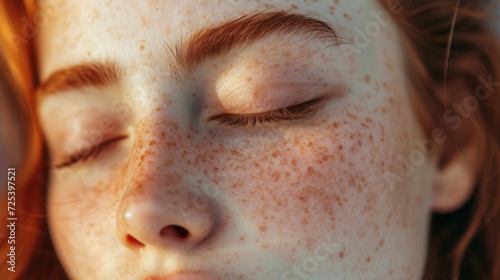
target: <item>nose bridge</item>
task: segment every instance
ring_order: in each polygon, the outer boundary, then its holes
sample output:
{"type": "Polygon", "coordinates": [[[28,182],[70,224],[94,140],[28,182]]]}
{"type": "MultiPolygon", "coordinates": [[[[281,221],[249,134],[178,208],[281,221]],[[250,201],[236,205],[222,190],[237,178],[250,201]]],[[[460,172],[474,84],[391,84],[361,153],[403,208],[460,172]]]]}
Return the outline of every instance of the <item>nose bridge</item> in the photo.
{"type": "Polygon", "coordinates": [[[147,188],[154,188],[156,184],[168,185],[177,185],[183,176],[176,172],[182,169],[181,153],[185,150],[187,146],[192,146],[191,140],[191,136],[183,124],[174,116],[165,116],[160,112],[152,107],[148,110],[144,110],[144,115],[148,111],[155,111],[142,119],[135,127],[135,138],[128,166],[128,171],[129,177],[133,176],[129,182],[133,180],[143,182],[139,184],[129,184],[128,188],[138,188],[147,181],[147,188]],[[137,180],[139,176],[141,180],[137,180]]]}
{"type": "Polygon", "coordinates": [[[178,159],[179,143],[189,143],[178,140],[182,137],[177,128],[177,134],[171,138],[167,135],[167,129],[156,130],[151,127],[138,129],[138,136],[133,149],[127,172],[128,178],[127,185],[122,195],[117,212],[117,226],[118,238],[127,248],[134,249],[148,247],[175,247],[192,246],[206,239],[214,229],[214,219],[211,204],[207,197],[203,197],[195,190],[202,187],[193,183],[195,179],[184,173],[180,173],[182,163],[178,159]]]}

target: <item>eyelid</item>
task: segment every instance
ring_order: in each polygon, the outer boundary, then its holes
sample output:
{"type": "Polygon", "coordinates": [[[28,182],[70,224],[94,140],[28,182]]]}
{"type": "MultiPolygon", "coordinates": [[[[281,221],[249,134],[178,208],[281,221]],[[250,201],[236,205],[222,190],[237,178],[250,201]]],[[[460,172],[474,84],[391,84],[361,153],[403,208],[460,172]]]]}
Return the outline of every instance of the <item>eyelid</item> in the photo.
{"type": "Polygon", "coordinates": [[[257,126],[266,123],[270,123],[289,120],[304,119],[311,117],[325,106],[326,97],[320,97],[302,103],[270,111],[256,113],[240,114],[223,114],[212,117],[208,120],[216,121],[220,124],[234,127],[257,126]]]}
{"type": "Polygon", "coordinates": [[[65,168],[70,167],[78,163],[83,162],[91,158],[98,156],[100,152],[107,148],[111,145],[127,138],[128,138],[128,135],[122,135],[116,137],[105,140],[98,144],[88,147],[90,148],[85,148],[78,151],[65,157],[65,158],[61,163],[53,164],[52,166],[57,169],[65,168]]]}

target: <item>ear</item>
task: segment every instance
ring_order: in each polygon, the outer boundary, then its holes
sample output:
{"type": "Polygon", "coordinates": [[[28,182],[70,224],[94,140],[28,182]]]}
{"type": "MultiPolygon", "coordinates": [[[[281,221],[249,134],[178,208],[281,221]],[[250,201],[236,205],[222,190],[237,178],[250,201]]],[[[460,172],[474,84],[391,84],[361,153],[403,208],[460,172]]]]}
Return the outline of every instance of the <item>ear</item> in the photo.
{"type": "Polygon", "coordinates": [[[477,159],[477,152],[474,145],[468,145],[467,149],[463,149],[449,159],[445,165],[440,167],[435,182],[433,194],[433,206],[434,212],[441,213],[448,213],[460,209],[469,199],[472,194],[476,180],[476,169],[474,165],[477,159]]]}
{"type": "MultiPolygon", "coordinates": [[[[474,94],[479,82],[475,79],[468,79],[463,76],[454,72],[448,84],[446,108],[449,108],[443,116],[449,136],[447,141],[442,144],[439,161],[439,165],[433,192],[433,210],[438,213],[448,213],[460,209],[470,198],[473,192],[478,176],[478,168],[479,140],[480,134],[474,120],[480,116],[479,107],[472,107],[468,104],[475,96],[474,94]]],[[[476,57],[468,56],[460,62],[458,66],[463,63],[466,65],[477,64],[478,61],[476,57]]],[[[482,102],[476,99],[478,103],[482,102]]]]}

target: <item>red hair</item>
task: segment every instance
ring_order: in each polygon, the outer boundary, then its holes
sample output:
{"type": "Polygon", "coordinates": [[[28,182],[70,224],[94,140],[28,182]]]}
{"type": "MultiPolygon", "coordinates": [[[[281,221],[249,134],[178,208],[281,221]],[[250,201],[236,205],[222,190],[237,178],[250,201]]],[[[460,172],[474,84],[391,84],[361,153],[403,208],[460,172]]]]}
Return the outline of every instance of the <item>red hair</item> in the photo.
{"type": "MultiPolygon", "coordinates": [[[[456,102],[463,102],[469,96],[476,97],[479,83],[478,77],[488,80],[500,81],[500,44],[494,32],[488,28],[487,16],[484,12],[494,1],[462,0],[463,1],[405,0],[400,2],[402,11],[397,17],[404,38],[408,62],[408,70],[413,89],[412,95],[417,107],[417,113],[428,136],[435,127],[445,128],[453,143],[442,147],[443,153],[440,165],[445,165],[452,157],[460,156],[460,150],[471,143],[477,143],[478,160],[475,169],[477,176],[472,197],[461,209],[449,214],[434,214],[432,218],[426,270],[423,279],[500,279],[500,217],[499,213],[500,183],[500,99],[492,93],[492,97],[480,102],[478,110],[456,130],[444,121],[443,114],[456,102]],[[464,88],[460,91],[447,90],[452,83],[458,80],[463,81],[464,88]]],[[[385,4],[394,3],[396,0],[384,0],[385,4]]]]}

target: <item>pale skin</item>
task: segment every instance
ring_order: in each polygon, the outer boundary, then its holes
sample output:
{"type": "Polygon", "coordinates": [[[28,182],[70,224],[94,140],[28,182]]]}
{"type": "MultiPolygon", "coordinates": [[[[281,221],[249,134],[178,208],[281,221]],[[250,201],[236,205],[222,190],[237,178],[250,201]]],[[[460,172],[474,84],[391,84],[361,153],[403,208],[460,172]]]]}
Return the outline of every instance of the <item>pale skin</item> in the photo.
{"type": "Polygon", "coordinates": [[[346,279],[420,279],[425,263],[428,225],[433,206],[433,186],[439,175],[436,155],[427,158],[402,182],[390,187],[384,175],[385,171],[400,174],[400,156],[405,158],[416,149],[413,141],[424,138],[409,97],[409,86],[404,69],[404,51],[396,25],[393,21],[356,54],[348,55],[340,48],[299,35],[263,38],[260,42],[208,61],[178,82],[172,78],[164,44],[178,41],[204,26],[213,26],[240,16],[261,11],[287,10],[311,16],[329,23],[347,43],[355,36],[354,29],[375,20],[370,12],[385,9],[376,1],[224,1],[68,1],[59,7],[37,36],[40,77],[42,81],[56,71],[85,61],[104,60],[116,62],[121,74],[118,83],[103,87],[90,87],[55,93],[41,99],[38,107],[40,120],[52,163],[56,165],[90,139],[91,131],[101,132],[94,142],[116,139],[97,155],[69,166],[51,169],[48,211],[51,234],[58,254],[69,276],[74,279],[146,279],[193,273],[204,279],[346,279]],[[327,97],[319,110],[308,118],[249,126],[235,127],[211,121],[211,117],[227,113],[246,114],[278,109],[302,103],[323,96],[327,97]]]}

